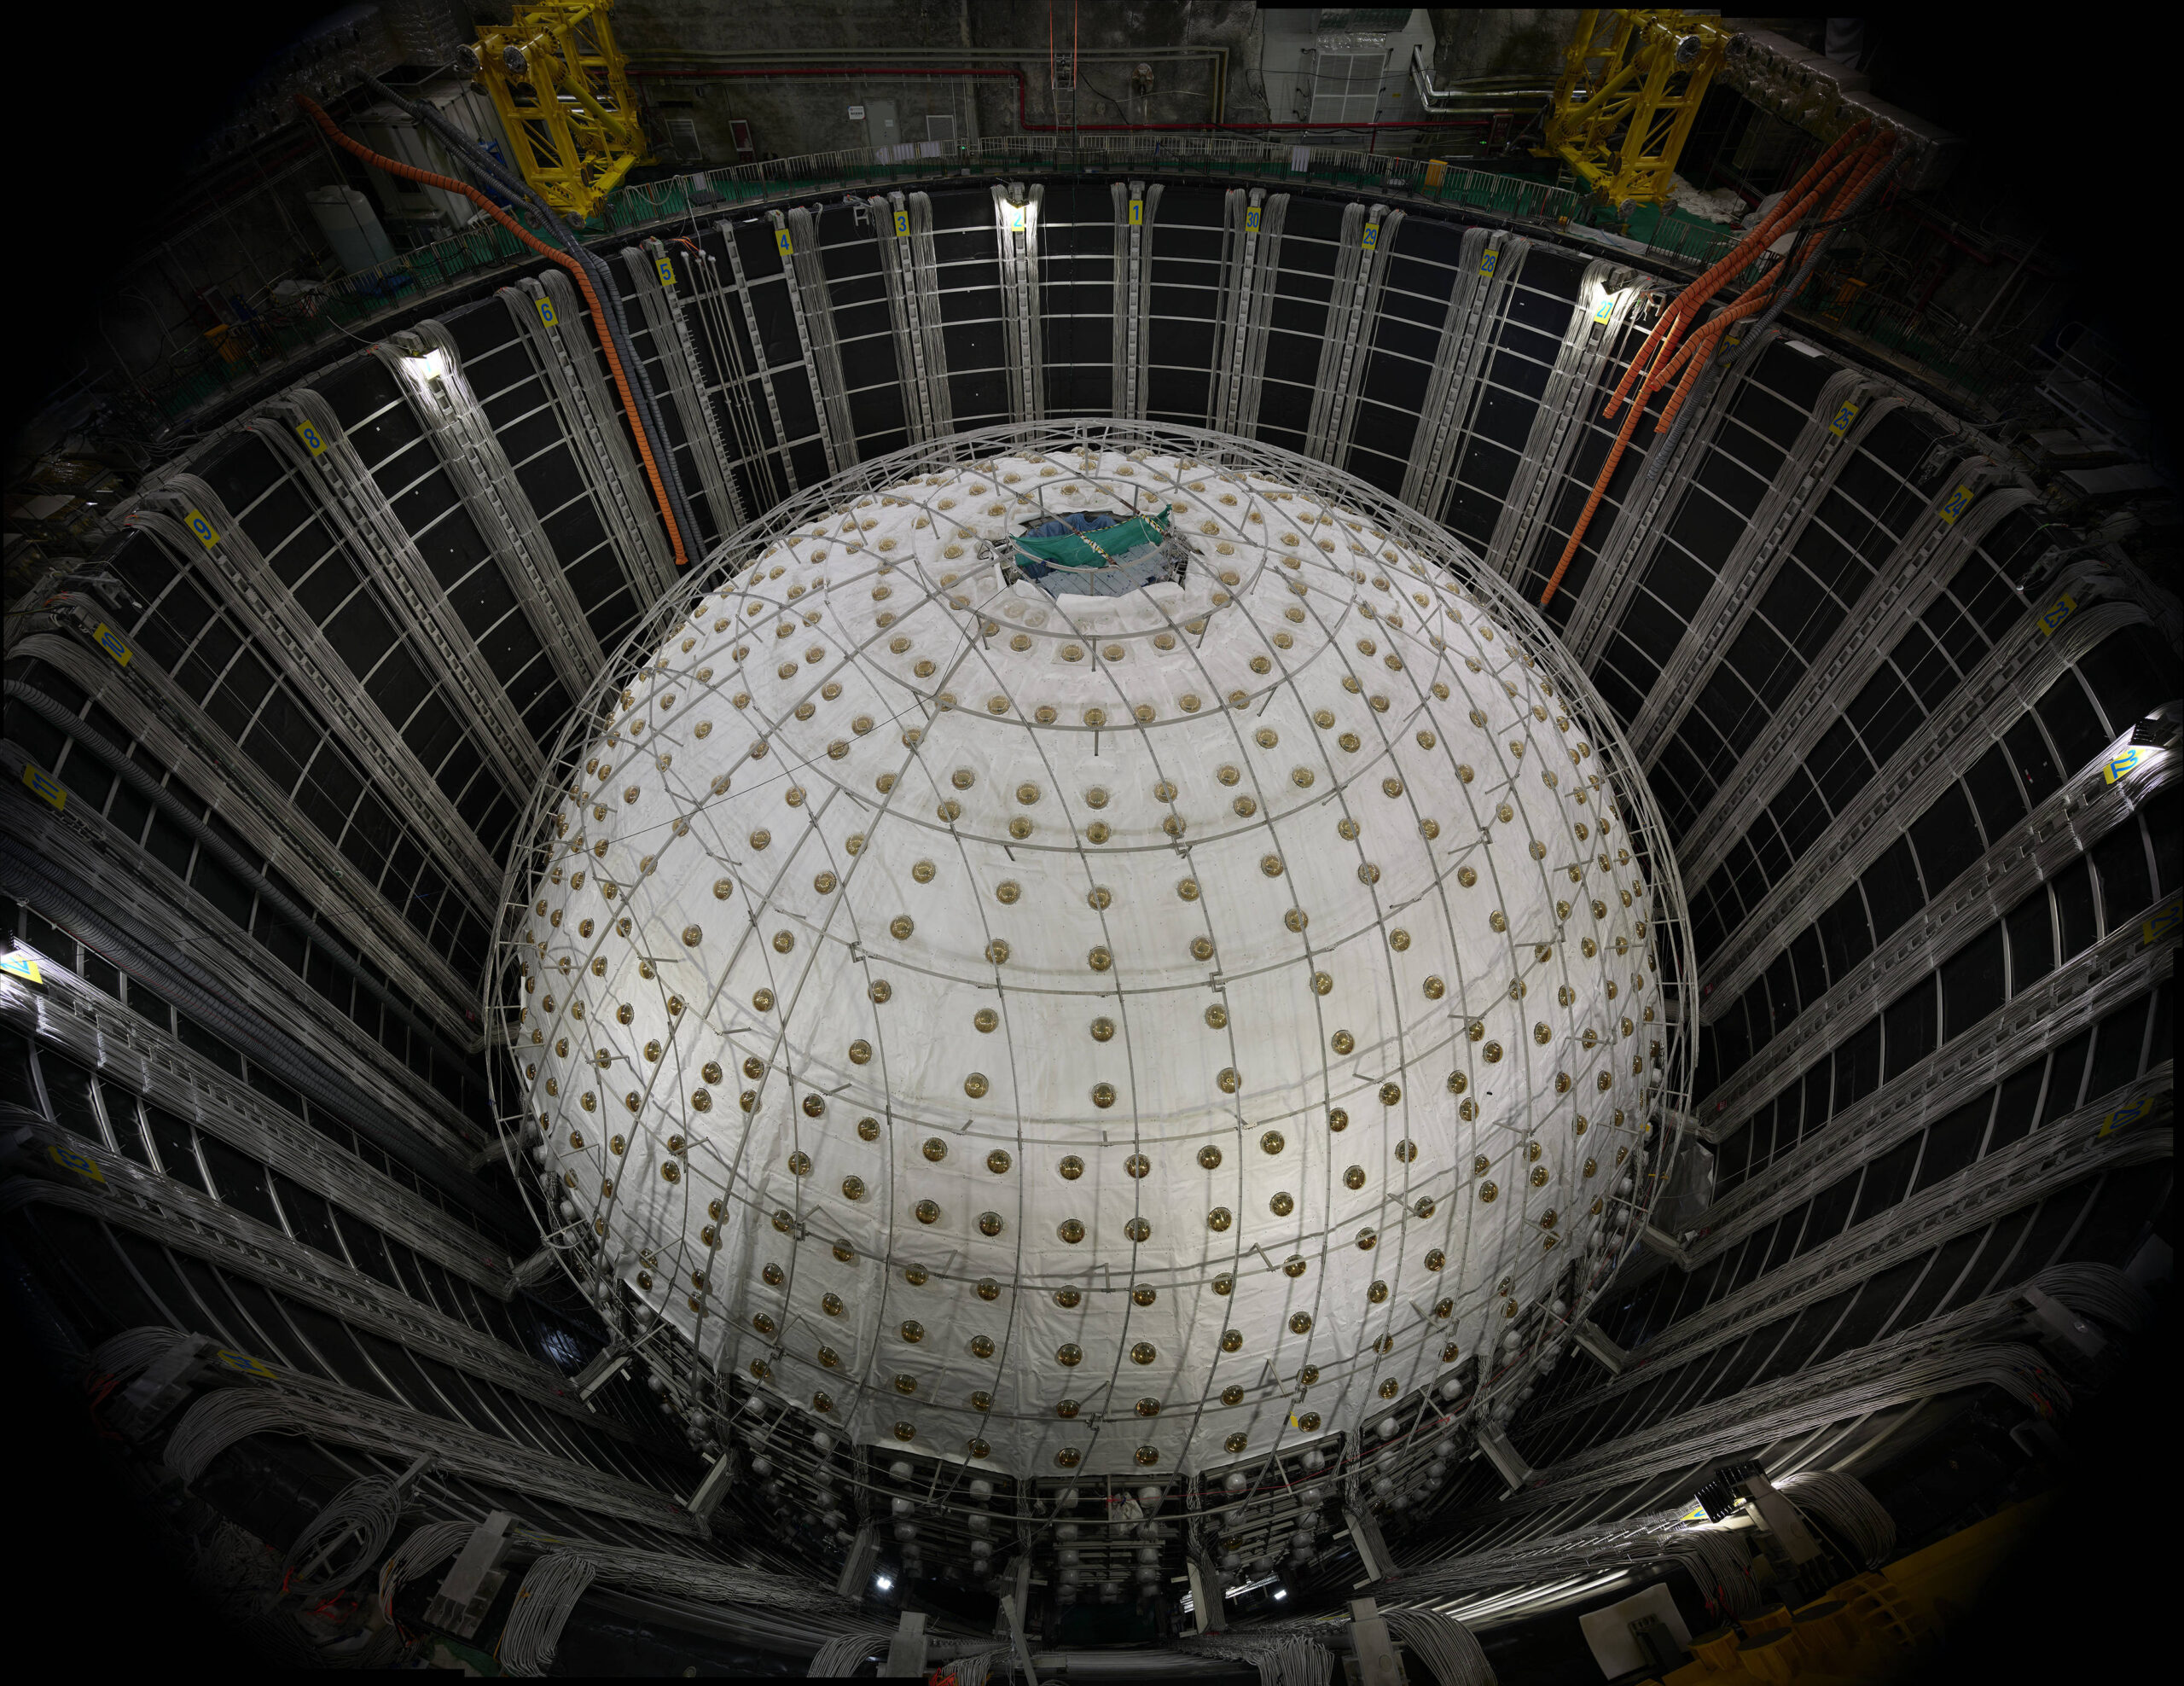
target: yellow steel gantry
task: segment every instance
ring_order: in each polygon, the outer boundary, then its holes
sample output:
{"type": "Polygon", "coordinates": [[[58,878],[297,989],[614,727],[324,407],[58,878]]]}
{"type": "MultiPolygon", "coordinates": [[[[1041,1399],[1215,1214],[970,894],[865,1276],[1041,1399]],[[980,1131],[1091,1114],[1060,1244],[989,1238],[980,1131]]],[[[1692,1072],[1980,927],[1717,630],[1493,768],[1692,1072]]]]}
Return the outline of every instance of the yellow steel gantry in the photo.
{"type": "Polygon", "coordinates": [[[603,198],[636,166],[652,161],[627,77],[626,61],[615,45],[608,20],[612,0],[518,0],[510,25],[480,28],[468,67],[489,93],[525,178],[555,210],[578,218],[592,216],[603,198]]]}
{"type": "Polygon", "coordinates": [[[1717,17],[1674,11],[1587,9],[1579,15],[1536,156],[1560,158],[1606,202],[1618,206],[1663,202],[1671,191],[1675,166],[1706,89],[1724,61],[1731,35],[1717,17]]]}

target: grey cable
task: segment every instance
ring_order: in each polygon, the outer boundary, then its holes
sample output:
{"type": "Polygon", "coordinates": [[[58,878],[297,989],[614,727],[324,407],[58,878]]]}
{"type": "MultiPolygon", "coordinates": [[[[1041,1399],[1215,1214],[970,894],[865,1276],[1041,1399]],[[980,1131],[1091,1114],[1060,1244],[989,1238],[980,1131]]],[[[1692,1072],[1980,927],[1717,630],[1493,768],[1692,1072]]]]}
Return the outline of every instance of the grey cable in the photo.
{"type": "Polygon", "coordinates": [[[886,1650],[892,1636],[891,1630],[880,1628],[859,1628],[829,1638],[817,1648],[806,1671],[806,1678],[823,1678],[848,1674],[869,1658],[886,1650]]]}
{"type": "Polygon", "coordinates": [[[310,1597],[347,1584],[369,1567],[392,1538],[399,1520],[402,1501],[401,1484],[386,1477],[366,1476],[351,1481],[340,1491],[298,1537],[283,1562],[284,1584],[310,1597]],[[340,1555],[351,1539],[358,1543],[354,1551],[346,1557],[340,1555]]]}
{"type": "Polygon", "coordinates": [[[1003,1654],[997,1650],[986,1650],[956,1658],[943,1665],[938,1672],[941,1677],[953,1677],[956,1686],[987,1686],[994,1666],[1003,1654]]]}
{"type": "Polygon", "coordinates": [[[213,992],[189,959],[149,951],[55,874],[53,864],[8,838],[0,838],[0,889],[16,900],[42,907],[124,970],[156,980],[159,993],[300,1093],[321,1099],[360,1135],[417,1171],[475,1214],[508,1234],[528,1226],[512,1201],[479,1181],[421,1133],[392,1121],[392,1114],[257,1013],[213,992]]]}
{"type": "Polygon", "coordinates": [[[1785,1478],[1779,1489],[1798,1509],[1821,1524],[1826,1532],[1849,1552],[1856,1568],[1877,1568],[1891,1553],[1897,1536],[1894,1520],[1861,1481],[1844,1473],[1824,1469],[1804,1472],[1785,1478]]]}
{"type": "Polygon", "coordinates": [[[1683,1522],[1679,1513],[1667,1512],[1610,1526],[1542,1538],[1501,1550],[1458,1555],[1406,1574],[1403,1596],[1443,1601],[1531,1584],[1537,1585],[1623,1568],[1664,1562],[1676,1564],[1687,1571],[1710,1607],[1730,1616],[1752,1613],[1762,1607],[1762,1596],[1750,1573],[1749,1554],[1734,1531],[1683,1522]]]}
{"type": "Polygon", "coordinates": [[[1852,220],[1908,154],[1908,147],[1898,147],[1872,176],[1841,217],[1817,226],[1822,234],[1809,258],[1789,284],[1782,288],[1745,338],[1755,345],[1763,333],[1772,325],[1801,290],[1842,226],[1852,220]]]}
{"type": "Polygon", "coordinates": [[[393,1598],[403,1583],[423,1573],[455,1555],[474,1532],[474,1524],[468,1520],[444,1520],[423,1524],[407,1536],[388,1557],[380,1572],[378,1595],[381,1615],[392,1622],[393,1598]]]}
{"type": "MultiPolygon", "coordinates": [[[[1751,356],[1757,356],[1765,334],[1803,287],[1840,228],[1850,222],[1873,192],[1880,187],[1906,154],[1899,148],[1870,179],[1843,216],[1804,231],[1822,235],[1792,282],[1780,291],[1769,309],[1739,337],[1751,356]]],[[[1665,437],[1648,451],[1642,480],[1648,482],[1667,461],[1693,416],[1706,409],[1729,359],[1712,358],[1690,400],[1681,407],[1665,437]]]]}
{"type": "Polygon", "coordinates": [[[1439,1686],[1496,1686],[1497,1677],[1476,1637],[1462,1623],[1445,1613],[1430,1608],[1382,1608],[1380,1612],[1392,1636],[1430,1671],[1439,1686]]]}
{"type": "MultiPolygon", "coordinates": [[[[5,681],[5,697],[18,701],[102,759],[131,789],[146,799],[229,871],[234,872],[285,921],[309,933],[320,929],[312,917],[266,881],[261,872],[192,813],[188,806],[87,721],[26,682],[11,678],[5,681]]],[[[428,1038],[456,1060],[465,1058],[464,1052],[334,945],[322,942],[316,945],[326,959],[415,1031],[428,1038]]]]}
{"type": "Polygon", "coordinates": [[[608,266],[538,198],[527,183],[516,183],[474,141],[454,127],[439,112],[404,100],[368,76],[367,84],[432,130],[456,160],[471,167],[502,192],[527,205],[545,218],[559,243],[587,270],[606,313],[601,330],[608,334],[627,372],[640,414],[630,420],[658,445],[654,453],[675,525],[681,529],[684,554],[694,564],[705,553],[672,455],[650,380],[641,360],[636,357],[620,297],[608,266]]]}
{"type": "Polygon", "coordinates": [[[119,1332],[92,1349],[86,1359],[86,1374],[94,1379],[112,1375],[117,1389],[133,1380],[164,1355],[177,1340],[177,1332],[164,1326],[141,1326],[119,1332]]]}
{"type": "Polygon", "coordinates": [[[526,1575],[502,1635],[497,1653],[503,1670],[512,1675],[543,1676],[551,1666],[559,1637],[569,1615],[597,1573],[597,1565],[581,1555],[555,1550],[535,1561],[526,1575]]]}
{"type": "Polygon", "coordinates": [[[1238,1629],[1197,1636],[1180,1642],[1179,1649],[1246,1663],[1257,1669],[1261,1686],[1324,1686],[1333,1661],[1332,1651],[1312,1631],[1324,1625],[1310,1624],[1273,1630],[1238,1629]]]}

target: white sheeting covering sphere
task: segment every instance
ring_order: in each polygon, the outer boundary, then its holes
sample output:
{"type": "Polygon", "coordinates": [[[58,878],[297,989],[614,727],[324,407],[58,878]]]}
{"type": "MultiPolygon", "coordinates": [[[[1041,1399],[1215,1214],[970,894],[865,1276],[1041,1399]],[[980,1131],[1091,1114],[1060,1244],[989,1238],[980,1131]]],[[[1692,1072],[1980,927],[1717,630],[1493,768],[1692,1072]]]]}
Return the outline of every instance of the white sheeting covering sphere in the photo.
{"type": "Polygon", "coordinates": [[[572,1227],[706,1358],[868,1442],[983,1461],[1019,1474],[1204,1468],[1372,1421],[1473,1353],[1490,1360],[1512,1319],[1566,1285],[1641,1138],[1655,1022],[1647,886],[1571,705],[1451,574],[1306,490],[1169,456],[1110,452],[955,465],[807,523],[701,602],[601,713],[582,780],[561,794],[555,857],[523,916],[525,1076],[572,1227]],[[1185,580],[1107,599],[1003,580],[1006,540],[1036,515],[1131,507],[1169,505],[1194,555],[1185,580]]]}

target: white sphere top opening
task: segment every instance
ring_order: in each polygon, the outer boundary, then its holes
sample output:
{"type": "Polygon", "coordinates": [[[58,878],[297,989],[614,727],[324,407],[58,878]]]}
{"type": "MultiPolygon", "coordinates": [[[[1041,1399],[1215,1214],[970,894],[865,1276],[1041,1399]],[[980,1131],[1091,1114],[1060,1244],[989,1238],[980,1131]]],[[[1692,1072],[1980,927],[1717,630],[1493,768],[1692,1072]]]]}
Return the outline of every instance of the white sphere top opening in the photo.
{"type": "Polygon", "coordinates": [[[1211,1470],[1368,1424],[1472,1363],[1488,1378],[1515,1330],[1572,1317],[1629,1224],[1635,1160],[1662,1081],[1650,884],[1600,758],[1598,706],[1544,659],[1552,635],[1445,534],[1397,536],[1345,475],[1286,479],[1108,427],[1038,448],[937,464],[804,513],[731,578],[693,584],[671,632],[599,696],[571,783],[548,795],[502,934],[521,991],[498,1001],[556,1193],[553,1221],[586,1284],[648,1304],[703,1360],[851,1440],[1037,1476],[1211,1470]],[[1167,512],[1182,577],[1105,596],[1058,590],[1010,566],[1025,527],[1067,512],[1167,512]]]}

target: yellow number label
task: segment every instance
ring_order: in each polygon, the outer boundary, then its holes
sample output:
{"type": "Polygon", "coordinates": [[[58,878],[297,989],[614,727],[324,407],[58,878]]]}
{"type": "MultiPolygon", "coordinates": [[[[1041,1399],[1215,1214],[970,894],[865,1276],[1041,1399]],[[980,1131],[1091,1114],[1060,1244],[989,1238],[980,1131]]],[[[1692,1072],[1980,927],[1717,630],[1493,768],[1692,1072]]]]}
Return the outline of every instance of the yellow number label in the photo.
{"type": "Polygon", "coordinates": [[[124,638],[108,625],[101,622],[94,630],[93,638],[120,666],[126,667],[133,657],[133,650],[124,638]]]}
{"type": "Polygon", "coordinates": [[[106,1182],[102,1171],[96,1160],[80,1150],[53,1143],[48,1147],[49,1156],[55,1164],[103,1187],[106,1182]]]}
{"type": "Polygon", "coordinates": [[[65,810],[68,792],[51,776],[33,765],[26,763],[22,781],[29,788],[58,811],[65,810]]]}

